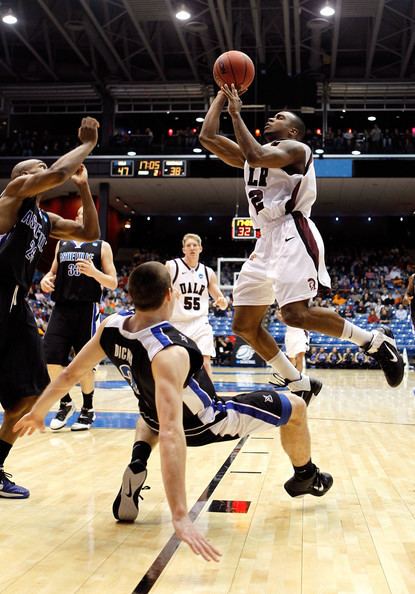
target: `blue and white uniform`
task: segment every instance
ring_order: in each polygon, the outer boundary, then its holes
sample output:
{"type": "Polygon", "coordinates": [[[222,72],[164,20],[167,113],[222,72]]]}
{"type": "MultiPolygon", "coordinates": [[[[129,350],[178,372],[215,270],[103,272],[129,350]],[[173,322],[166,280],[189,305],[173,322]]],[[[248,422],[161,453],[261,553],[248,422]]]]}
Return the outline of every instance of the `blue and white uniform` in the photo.
{"type": "Polygon", "coordinates": [[[202,366],[203,358],[194,341],[187,337],[166,321],[133,333],[124,329],[125,322],[131,314],[121,315],[116,313],[107,323],[101,335],[100,343],[107,356],[117,368],[130,385],[138,400],[140,412],[147,425],[155,431],[159,432],[159,424],[155,401],[155,385],[151,365],[153,358],[162,350],[175,345],[185,348],[189,354],[190,364],[189,373],[183,388],[183,424],[187,445],[194,446],[238,438],[257,431],[262,431],[286,424],[291,416],[291,403],[284,394],[280,394],[273,389],[238,395],[226,401],[217,396],[213,384],[202,366]]]}

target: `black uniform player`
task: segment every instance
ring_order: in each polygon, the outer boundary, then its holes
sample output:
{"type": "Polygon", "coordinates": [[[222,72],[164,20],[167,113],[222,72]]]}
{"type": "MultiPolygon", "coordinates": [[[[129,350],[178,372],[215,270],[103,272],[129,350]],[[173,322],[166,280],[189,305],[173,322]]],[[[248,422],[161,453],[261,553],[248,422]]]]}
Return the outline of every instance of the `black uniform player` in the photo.
{"type": "MultiPolygon", "coordinates": [[[[78,242],[71,240],[58,242],[54,259],[51,269],[41,280],[41,289],[47,293],[52,292],[52,298],[55,303],[44,339],[44,345],[49,375],[53,380],[64,367],[68,365],[71,349],[78,353],[81,349],[95,333],[99,322],[99,305],[103,286],[110,289],[115,289],[117,285],[117,277],[111,247],[107,242],[100,240],[92,242],[78,242]]],[[[95,419],[95,413],[93,407],[94,381],[94,373],[92,369],[80,380],[83,399],[82,407],[78,419],[70,428],[74,431],[88,430],[95,419]]],[[[65,426],[69,418],[76,410],[75,404],[68,393],[61,401],[59,411],[50,424],[50,429],[59,430],[65,426]]],[[[75,221],[80,222],[83,216],[83,207],[79,207],[75,221]]],[[[83,181],[85,187],[84,191],[89,191],[86,172],[83,181]]]]}
{"type": "Polygon", "coordinates": [[[80,224],[43,211],[39,208],[40,194],[63,183],[77,171],[85,158],[96,145],[98,122],[92,118],[83,118],[79,132],[80,146],[60,158],[49,168],[41,161],[32,159],[18,163],[13,169],[10,181],[0,197],[0,401],[4,409],[4,417],[0,432],[0,498],[25,498],[29,496],[28,490],[13,483],[4,470],[4,462],[17,436],[12,430],[13,425],[30,408],[49,380],[34,317],[25,298],[32,281],[33,272],[46,244],[49,234],[59,238],[74,238],[80,240],[92,240],[99,236],[98,216],[92,200],[84,201],[84,222],[80,224]]]}
{"type": "Polygon", "coordinates": [[[97,333],[61,375],[51,383],[29,413],[15,425],[15,430],[21,434],[43,428],[44,417],[52,403],[69,389],[85,371],[107,355],[130,384],[138,399],[141,416],[138,421],[131,463],[127,466],[120,491],[113,505],[114,516],[121,521],[134,521],[138,513],[138,498],[146,476],[146,464],[152,448],[158,441],[160,448],[161,470],[176,536],[188,544],[192,550],[206,559],[218,560],[220,554],[195,528],[188,515],[185,488],[186,445],[197,446],[220,441],[236,439],[254,432],[280,427],[282,444],[294,467],[295,475],[283,485],[292,498],[308,494],[323,496],[332,485],[333,479],[329,474],[320,472],[311,460],[309,435],[305,402],[299,396],[280,394],[273,389],[235,396],[226,402],[217,396],[210,378],[202,367],[203,358],[195,343],[168,323],[174,306],[174,294],[169,273],[164,266],[156,262],[148,262],[136,268],[130,276],[128,288],[135,307],[135,314],[121,315],[117,314],[104,321],[97,333]]]}

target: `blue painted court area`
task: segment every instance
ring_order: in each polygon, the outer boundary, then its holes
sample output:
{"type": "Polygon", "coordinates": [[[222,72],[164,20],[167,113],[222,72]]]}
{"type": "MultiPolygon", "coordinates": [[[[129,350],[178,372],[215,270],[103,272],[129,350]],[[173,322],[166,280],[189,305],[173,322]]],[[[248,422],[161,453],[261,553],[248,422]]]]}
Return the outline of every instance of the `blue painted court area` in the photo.
{"type": "MultiPolygon", "coordinates": [[[[136,423],[140,413],[123,412],[97,412],[95,421],[92,428],[121,429],[135,429],[136,423]]],[[[51,412],[47,414],[45,426],[48,428],[50,421],[55,416],[56,412],[51,412]]],[[[67,427],[69,427],[78,419],[78,415],[76,412],[67,423],[67,427]]],[[[54,432],[48,429],[47,430],[49,433],[61,433],[61,431],[54,432]]],[[[3,419],[3,413],[0,413],[0,424],[3,419]]]]}

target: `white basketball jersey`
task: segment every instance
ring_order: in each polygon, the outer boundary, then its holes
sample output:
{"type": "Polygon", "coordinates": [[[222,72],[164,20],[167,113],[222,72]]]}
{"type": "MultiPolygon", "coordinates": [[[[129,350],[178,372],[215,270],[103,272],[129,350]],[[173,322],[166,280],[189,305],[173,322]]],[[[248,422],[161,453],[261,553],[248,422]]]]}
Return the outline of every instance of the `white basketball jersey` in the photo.
{"type": "MultiPolygon", "coordinates": [[[[311,149],[307,145],[303,144],[305,156],[305,174],[295,173],[291,165],[281,168],[251,168],[245,161],[244,170],[244,176],[250,216],[254,222],[255,227],[260,229],[278,218],[295,211],[299,211],[306,217],[310,216],[312,206],[316,199],[316,180],[311,149]]],[[[285,141],[275,141],[264,146],[277,146],[285,141]]]]}
{"type": "Polygon", "coordinates": [[[213,273],[212,269],[199,262],[198,266],[194,269],[189,267],[182,258],[178,258],[167,263],[172,279],[173,288],[178,291],[179,296],[176,300],[175,305],[171,319],[171,323],[188,321],[198,318],[208,316],[209,302],[209,294],[208,290],[210,277],[213,273]]]}

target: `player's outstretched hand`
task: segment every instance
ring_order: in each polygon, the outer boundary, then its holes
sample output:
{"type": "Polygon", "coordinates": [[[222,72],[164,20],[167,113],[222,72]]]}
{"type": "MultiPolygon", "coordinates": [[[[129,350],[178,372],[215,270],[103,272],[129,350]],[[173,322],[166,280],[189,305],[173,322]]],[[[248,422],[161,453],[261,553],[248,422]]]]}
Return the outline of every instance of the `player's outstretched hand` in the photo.
{"type": "Polygon", "coordinates": [[[217,307],[222,310],[226,310],[228,306],[228,302],[226,298],[222,296],[223,297],[220,297],[215,301],[213,305],[216,307],[217,307]]]}
{"type": "Polygon", "coordinates": [[[81,126],[78,131],[78,135],[79,139],[82,144],[91,143],[95,146],[97,142],[98,138],[98,134],[99,122],[94,118],[90,117],[86,117],[82,119],[81,126]]]}
{"type": "Polygon", "coordinates": [[[242,106],[242,102],[240,98],[237,90],[233,82],[230,88],[226,83],[221,89],[225,94],[228,100],[228,112],[231,116],[240,113],[242,106]]]}
{"type": "Polygon", "coordinates": [[[88,179],[88,173],[87,168],[82,163],[75,173],[71,176],[71,180],[78,186],[83,185],[81,184],[87,183],[88,179]]]}
{"type": "Polygon", "coordinates": [[[203,535],[198,532],[188,516],[186,516],[178,521],[173,519],[173,523],[176,535],[179,539],[188,544],[191,549],[196,555],[200,555],[207,561],[212,561],[219,562],[221,555],[221,553],[206,540],[203,535]]]}
{"type": "Polygon", "coordinates": [[[20,437],[26,434],[32,435],[37,428],[41,432],[45,432],[45,428],[44,421],[43,417],[41,417],[32,412],[30,412],[25,415],[15,424],[13,428],[13,432],[18,433],[20,437]]]}
{"type": "Polygon", "coordinates": [[[407,306],[410,305],[412,300],[413,300],[413,296],[407,295],[406,294],[403,298],[402,303],[407,306]]]}

